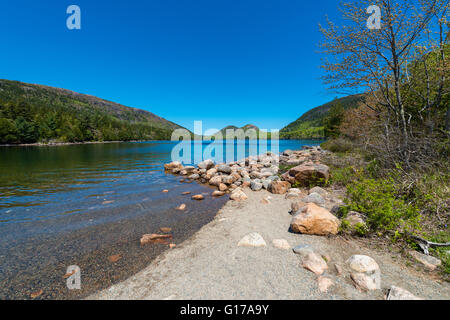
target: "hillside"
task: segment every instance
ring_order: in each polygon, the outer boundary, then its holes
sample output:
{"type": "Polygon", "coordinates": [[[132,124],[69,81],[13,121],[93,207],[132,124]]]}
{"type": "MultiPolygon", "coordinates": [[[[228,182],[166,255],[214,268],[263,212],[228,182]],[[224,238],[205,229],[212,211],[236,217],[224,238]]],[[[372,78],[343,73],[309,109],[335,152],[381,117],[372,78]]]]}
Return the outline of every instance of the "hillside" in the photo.
{"type": "MultiPolygon", "coordinates": [[[[246,124],[246,125],[242,127],[238,127],[233,125],[229,125],[223,128],[219,131],[216,134],[219,132],[222,134],[223,138],[226,138],[226,130],[230,129],[232,130],[243,129],[245,133],[247,131],[245,130],[252,129],[256,130],[258,136],[259,138],[260,129],[256,126],[252,124],[246,124]]],[[[270,134],[272,133],[268,132],[267,134],[267,138],[270,139],[271,135],[270,134]]]]}
{"type": "Polygon", "coordinates": [[[16,143],[55,142],[112,141],[147,140],[155,140],[170,139],[171,132],[179,126],[150,112],[125,106],[89,95],[77,93],[69,90],[7,80],[0,80],[0,143],[18,144],[16,143]]]}
{"type": "Polygon", "coordinates": [[[363,95],[353,95],[333,100],[325,104],[312,109],[305,113],[299,118],[280,130],[280,139],[299,139],[311,138],[316,139],[325,138],[323,125],[323,121],[332,107],[340,105],[345,109],[356,107],[363,98],[363,95]]]}

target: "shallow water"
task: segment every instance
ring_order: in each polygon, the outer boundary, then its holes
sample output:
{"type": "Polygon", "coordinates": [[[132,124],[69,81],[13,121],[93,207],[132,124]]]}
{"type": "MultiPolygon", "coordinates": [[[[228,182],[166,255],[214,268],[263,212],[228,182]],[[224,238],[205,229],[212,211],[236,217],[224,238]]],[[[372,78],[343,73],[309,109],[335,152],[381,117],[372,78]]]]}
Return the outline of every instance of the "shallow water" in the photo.
{"type": "MultiPolygon", "coordinates": [[[[167,141],[149,142],[92,144],[43,147],[0,147],[0,299],[29,298],[32,292],[44,290],[38,298],[79,298],[112,284],[141,270],[157,255],[167,249],[167,245],[157,245],[139,246],[139,239],[142,234],[157,232],[160,227],[171,227],[175,243],[180,243],[213,218],[216,213],[227,200],[227,196],[217,199],[210,198],[211,188],[195,183],[179,183],[179,177],[164,173],[163,164],[170,161],[173,147],[179,143],[167,141]],[[82,281],[82,290],[68,290],[63,276],[68,265],[77,265],[81,267],[82,281]],[[206,199],[200,202],[192,201],[189,196],[180,195],[185,191],[205,194],[206,199]],[[120,254],[121,258],[118,262],[110,263],[108,256],[120,254]],[[183,212],[174,209],[181,203],[187,203],[187,210],[183,212]],[[169,189],[170,193],[162,193],[162,189],[169,189]]],[[[288,149],[298,149],[303,145],[317,145],[317,141],[288,140],[279,142],[279,152],[288,149]]],[[[208,144],[192,145],[193,155],[190,162],[197,162],[208,144]]],[[[247,156],[250,149],[247,142],[245,150],[247,156]]],[[[240,157],[236,149],[231,156],[240,157]]]]}

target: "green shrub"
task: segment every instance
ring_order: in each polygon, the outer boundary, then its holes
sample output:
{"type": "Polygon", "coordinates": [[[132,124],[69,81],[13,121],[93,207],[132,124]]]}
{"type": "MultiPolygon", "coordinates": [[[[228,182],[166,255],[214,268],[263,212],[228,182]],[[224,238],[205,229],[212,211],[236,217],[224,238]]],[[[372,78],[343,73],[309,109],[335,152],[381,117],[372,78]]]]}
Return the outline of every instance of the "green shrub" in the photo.
{"type": "Polygon", "coordinates": [[[354,148],[353,143],[348,140],[341,137],[339,137],[339,138],[327,140],[327,141],[321,144],[321,147],[332,152],[341,153],[345,153],[353,150],[354,148]]]}
{"type": "Polygon", "coordinates": [[[367,224],[371,231],[404,231],[413,232],[419,228],[420,214],[418,208],[408,203],[398,195],[396,186],[392,178],[379,179],[363,178],[363,179],[355,181],[348,185],[346,201],[350,210],[352,210],[363,213],[367,216],[367,224]]]}

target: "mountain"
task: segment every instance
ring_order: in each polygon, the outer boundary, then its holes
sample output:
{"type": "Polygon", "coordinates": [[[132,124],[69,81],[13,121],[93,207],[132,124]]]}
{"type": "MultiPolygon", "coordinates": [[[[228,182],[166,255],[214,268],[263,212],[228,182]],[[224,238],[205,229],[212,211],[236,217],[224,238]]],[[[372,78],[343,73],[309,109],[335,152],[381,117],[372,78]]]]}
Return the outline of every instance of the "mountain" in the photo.
{"type": "Polygon", "coordinates": [[[299,118],[280,130],[280,139],[318,139],[325,138],[324,132],[323,121],[332,107],[340,105],[345,109],[357,107],[359,102],[363,101],[364,95],[360,94],[335,99],[323,105],[314,108],[305,113],[299,118]]]}
{"type": "MultiPolygon", "coordinates": [[[[260,129],[256,126],[252,124],[247,124],[244,126],[239,128],[239,127],[232,125],[227,126],[216,132],[216,134],[220,132],[225,139],[226,135],[226,130],[230,129],[232,130],[243,129],[245,133],[247,131],[245,130],[252,129],[256,130],[256,131],[259,137],[259,135],[260,129]]],[[[269,138],[270,137],[270,133],[268,133],[269,138]]]]}
{"type": "Polygon", "coordinates": [[[147,111],[126,106],[89,95],[43,85],[22,83],[18,81],[0,80],[0,143],[69,142],[100,141],[158,140],[169,139],[173,130],[181,127],[176,124],[147,111]]]}

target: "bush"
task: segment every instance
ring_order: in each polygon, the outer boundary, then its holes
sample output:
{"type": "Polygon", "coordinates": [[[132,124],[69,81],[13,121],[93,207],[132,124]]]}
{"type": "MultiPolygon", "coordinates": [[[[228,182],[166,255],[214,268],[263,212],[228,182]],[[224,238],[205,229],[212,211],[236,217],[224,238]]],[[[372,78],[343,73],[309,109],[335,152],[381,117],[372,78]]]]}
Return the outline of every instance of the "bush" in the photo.
{"type": "Polygon", "coordinates": [[[347,191],[348,197],[346,201],[348,205],[348,209],[363,213],[367,216],[367,224],[371,231],[391,231],[395,232],[402,231],[407,231],[412,233],[419,229],[420,215],[419,211],[416,206],[409,204],[403,198],[398,195],[398,191],[392,178],[377,179],[368,178],[364,178],[353,182],[348,186],[347,191]]]}
{"type": "Polygon", "coordinates": [[[340,137],[335,139],[331,139],[321,144],[321,147],[332,152],[340,153],[344,153],[352,151],[354,148],[352,142],[344,138],[340,137]]]}

